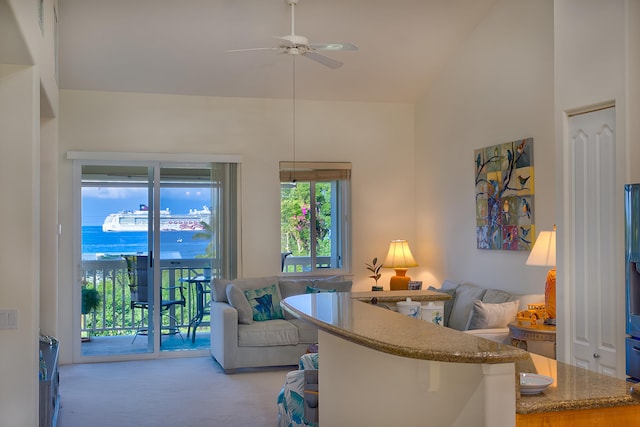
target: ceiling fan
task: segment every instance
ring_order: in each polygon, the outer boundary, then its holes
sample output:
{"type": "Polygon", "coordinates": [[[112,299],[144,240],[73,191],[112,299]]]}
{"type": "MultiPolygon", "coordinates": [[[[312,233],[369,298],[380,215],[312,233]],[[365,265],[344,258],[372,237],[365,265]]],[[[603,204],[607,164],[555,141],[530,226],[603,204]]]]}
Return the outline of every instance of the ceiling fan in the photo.
{"type": "Polygon", "coordinates": [[[285,0],[290,7],[291,11],[291,34],[283,36],[275,36],[281,43],[276,47],[252,48],[228,50],[225,52],[238,52],[262,50],[276,50],[282,53],[293,55],[299,55],[317,62],[330,68],[337,68],[342,67],[343,63],[318,53],[318,51],[358,51],[358,46],[353,43],[309,43],[308,39],[304,36],[295,34],[295,7],[298,3],[298,0],[285,0]]]}

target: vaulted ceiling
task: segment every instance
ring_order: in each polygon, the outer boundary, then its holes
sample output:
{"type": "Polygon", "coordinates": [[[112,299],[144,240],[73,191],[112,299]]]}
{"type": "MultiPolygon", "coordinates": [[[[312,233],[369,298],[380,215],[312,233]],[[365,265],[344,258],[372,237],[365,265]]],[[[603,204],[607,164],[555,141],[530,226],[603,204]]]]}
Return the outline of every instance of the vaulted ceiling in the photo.
{"type": "MultiPolygon", "coordinates": [[[[59,0],[59,63],[60,85],[62,89],[98,90],[230,97],[291,98],[294,57],[269,50],[229,53],[224,50],[257,47],[275,47],[279,42],[273,37],[287,35],[291,32],[290,10],[286,0],[59,0]]],[[[295,33],[306,36],[311,43],[352,42],[359,46],[358,52],[332,52],[325,54],[344,63],[343,67],[332,69],[300,56],[295,58],[296,98],[323,100],[412,103],[426,90],[436,74],[487,13],[496,0],[299,0],[296,10],[295,33]]]]}

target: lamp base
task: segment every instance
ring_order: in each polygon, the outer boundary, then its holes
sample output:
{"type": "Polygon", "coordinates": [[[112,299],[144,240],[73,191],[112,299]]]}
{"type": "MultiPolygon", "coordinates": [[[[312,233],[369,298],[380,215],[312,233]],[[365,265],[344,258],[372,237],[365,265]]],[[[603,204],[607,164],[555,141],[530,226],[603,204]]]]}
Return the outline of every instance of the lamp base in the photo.
{"type": "Polygon", "coordinates": [[[555,325],[556,311],[556,268],[549,270],[547,276],[545,286],[545,306],[548,318],[549,319],[553,319],[555,325]]]}
{"type": "Polygon", "coordinates": [[[411,279],[409,276],[405,276],[408,269],[395,269],[396,275],[391,277],[390,282],[390,290],[408,290],[408,284],[411,279]]]}

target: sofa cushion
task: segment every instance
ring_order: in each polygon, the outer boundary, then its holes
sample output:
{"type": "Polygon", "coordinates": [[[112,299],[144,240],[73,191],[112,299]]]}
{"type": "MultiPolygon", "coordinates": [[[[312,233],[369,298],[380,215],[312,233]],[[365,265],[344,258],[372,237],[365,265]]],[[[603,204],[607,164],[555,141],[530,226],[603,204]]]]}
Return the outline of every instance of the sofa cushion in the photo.
{"type": "Polygon", "coordinates": [[[505,302],[511,301],[512,294],[508,292],[500,290],[492,289],[487,289],[481,300],[485,303],[493,304],[497,304],[505,302]]]}
{"type": "Polygon", "coordinates": [[[436,288],[432,286],[429,286],[428,290],[445,293],[452,297],[450,300],[444,301],[444,305],[443,326],[449,326],[449,321],[451,314],[455,296],[456,292],[456,288],[445,289],[441,288],[436,288]]]}
{"type": "Polygon", "coordinates": [[[282,298],[285,299],[291,296],[297,295],[304,294],[307,286],[313,286],[312,280],[308,279],[294,279],[290,280],[281,280],[279,283],[282,298]]]}
{"type": "Polygon", "coordinates": [[[211,298],[213,302],[229,302],[227,298],[226,291],[227,286],[232,283],[230,280],[217,278],[213,278],[211,282],[211,298]]]}
{"type": "Polygon", "coordinates": [[[275,283],[262,288],[256,289],[250,289],[243,291],[253,312],[253,321],[261,321],[279,319],[284,319],[284,314],[280,304],[281,298],[279,288],[275,283]]]}
{"type": "Polygon", "coordinates": [[[239,287],[232,283],[227,285],[226,292],[228,303],[238,311],[238,323],[243,324],[249,324],[253,323],[253,311],[243,291],[239,287]]]}
{"type": "MultiPolygon", "coordinates": [[[[347,281],[341,280],[343,276],[331,276],[331,277],[319,279],[296,279],[282,280],[279,282],[282,299],[295,295],[305,294],[307,286],[318,289],[327,290],[335,290],[335,292],[351,292],[352,281],[347,281]]],[[[292,319],[296,317],[285,311],[285,319],[292,319]]]]}
{"type": "MultiPolygon", "coordinates": [[[[283,300],[291,296],[297,295],[304,294],[307,286],[312,286],[313,284],[312,280],[308,279],[291,279],[289,280],[281,280],[279,283],[281,294],[283,300]]],[[[285,318],[287,320],[296,318],[292,315],[288,311],[284,310],[285,318]]]]}
{"type": "Polygon", "coordinates": [[[226,289],[227,285],[232,283],[238,286],[242,290],[257,289],[262,288],[271,284],[277,284],[279,279],[275,276],[269,277],[247,278],[229,280],[225,279],[213,278],[211,285],[211,297],[214,302],[228,302],[226,294],[226,289]]]}
{"type": "Polygon", "coordinates": [[[352,281],[339,279],[336,277],[329,277],[331,278],[314,279],[311,286],[315,288],[324,290],[328,291],[343,292],[350,292],[352,287],[352,281]]]}
{"type": "Polygon", "coordinates": [[[464,333],[478,337],[497,342],[505,344],[511,344],[510,334],[508,328],[492,328],[490,329],[479,329],[469,330],[463,331],[464,333]]]}
{"type": "Polygon", "coordinates": [[[456,290],[459,285],[459,284],[449,280],[444,280],[442,285],[440,289],[445,290],[452,290],[450,289],[456,290]]]}
{"type": "Polygon", "coordinates": [[[515,320],[520,301],[514,301],[495,304],[485,303],[480,300],[476,300],[473,305],[465,330],[504,328],[511,322],[515,320]]]}
{"type": "Polygon", "coordinates": [[[245,347],[260,347],[284,345],[297,345],[299,341],[298,336],[298,329],[291,322],[281,319],[256,322],[250,325],[238,325],[238,345],[245,347]]]}
{"type": "Polygon", "coordinates": [[[289,320],[298,330],[298,339],[299,343],[306,343],[313,344],[318,342],[318,331],[317,327],[312,324],[296,318],[289,320]]]}
{"type": "Polygon", "coordinates": [[[462,331],[466,328],[473,305],[476,300],[481,300],[486,290],[486,289],[470,284],[460,284],[456,289],[455,299],[452,307],[452,311],[449,320],[448,326],[457,330],[462,331]]]}

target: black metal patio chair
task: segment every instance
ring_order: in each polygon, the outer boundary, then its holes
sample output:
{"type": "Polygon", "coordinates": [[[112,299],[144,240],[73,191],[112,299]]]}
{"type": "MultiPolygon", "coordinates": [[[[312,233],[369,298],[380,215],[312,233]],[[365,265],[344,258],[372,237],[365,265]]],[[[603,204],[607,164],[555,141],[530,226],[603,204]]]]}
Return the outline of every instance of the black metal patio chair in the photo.
{"type": "MultiPolygon", "coordinates": [[[[131,297],[131,301],[130,306],[132,310],[140,309],[143,313],[132,343],[134,342],[138,335],[146,335],[148,332],[148,327],[144,325],[144,310],[148,310],[150,304],[148,296],[148,256],[126,255],[122,255],[127,264],[127,269],[129,277],[129,286],[131,297]]],[[[186,307],[186,300],[183,290],[183,286],[170,286],[161,289],[170,291],[171,299],[161,299],[161,317],[167,317],[171,321],[169,326],[161,325],[161,330],[167,330],[169,334],[179,334],[182,340],[184,339],[179,329],[179,322],[175,315],[171,313],[171,309],[176,306],[186,307]]]]}

